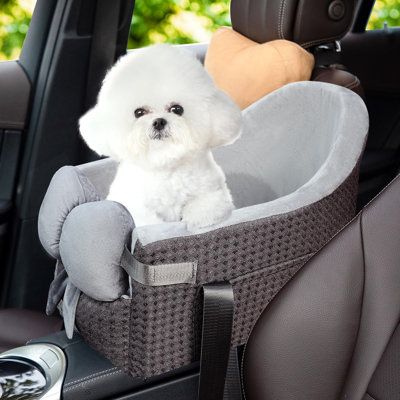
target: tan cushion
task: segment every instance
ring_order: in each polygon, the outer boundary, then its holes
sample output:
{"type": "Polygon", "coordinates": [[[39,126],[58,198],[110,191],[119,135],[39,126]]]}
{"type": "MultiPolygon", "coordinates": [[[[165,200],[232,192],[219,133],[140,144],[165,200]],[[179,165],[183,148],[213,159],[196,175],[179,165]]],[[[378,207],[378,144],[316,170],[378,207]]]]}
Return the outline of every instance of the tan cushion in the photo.
{"type": "Polygon", "coordinates": [[[255,42],[228,28],[224,27],[217,30],[212,37],[205,59],[205,66],[217,86],[224,91],[243,109],[269,93],[291,82],[309,80],[314,66],[314,56],[295,43],[284,40],[277,40],[261,44],[255,42]]]}

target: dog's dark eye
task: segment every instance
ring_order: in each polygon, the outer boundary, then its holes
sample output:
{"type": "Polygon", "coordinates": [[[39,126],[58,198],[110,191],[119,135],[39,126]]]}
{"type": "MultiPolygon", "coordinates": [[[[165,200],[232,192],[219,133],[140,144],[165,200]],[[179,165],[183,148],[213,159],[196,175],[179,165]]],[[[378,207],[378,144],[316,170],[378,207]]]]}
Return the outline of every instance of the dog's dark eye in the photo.
{"type": "Polygon", "coordinates": [[[139,118],[143,116],[148,113],[148,111],[142,108],[139,108],[134,111],[135,118],[139,118]]]}
{"type": "Polygon", "coordinates": [[[169,109],[168,111],[180,116],[183,114],[184,110],[182,106],[178,105],[172,105],[169,109]]]}

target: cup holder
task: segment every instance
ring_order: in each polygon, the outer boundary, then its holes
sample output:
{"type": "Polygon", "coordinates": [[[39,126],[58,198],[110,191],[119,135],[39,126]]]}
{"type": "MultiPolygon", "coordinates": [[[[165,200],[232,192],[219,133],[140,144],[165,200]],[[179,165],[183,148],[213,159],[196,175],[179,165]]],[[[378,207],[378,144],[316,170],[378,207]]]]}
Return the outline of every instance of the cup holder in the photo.
{"type": "Polygon", "coordinates": [[[53,344],[34,344],[16,348],[0,354],[0,400],[34,400],[38,399],[45,400],[57,400],[61,398],[61,392],[66,370],[66,359],[62,350],[53,344]]]}

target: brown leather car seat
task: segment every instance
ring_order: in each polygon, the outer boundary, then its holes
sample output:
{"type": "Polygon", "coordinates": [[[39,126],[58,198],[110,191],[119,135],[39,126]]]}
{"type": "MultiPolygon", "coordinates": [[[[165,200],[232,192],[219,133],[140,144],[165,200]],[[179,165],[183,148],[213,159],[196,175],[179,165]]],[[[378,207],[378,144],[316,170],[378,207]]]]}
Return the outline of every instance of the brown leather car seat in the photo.
{"type": "Polygon", "coordinates": [[[316,65],[312,76],[312,80],[332,83],[349,88],[362,96],[363,92],[359,79],[354,75],[345,70],[345,66],[329,63],[329,53],[334,53],[337,48],[334,44],[348,33],[352,25],[356,4],[356,0],[231,0],[231,17],[233,29],[256,42],[262,43],[273,40],[282,39],[293,41],[315,54],[316,58],[316,65]]]}
{"type": "Polygon", "coordinates": [[[0,309],[0,353],[7,350],[24,345],[28,341],[32,339],[48,335],[49,334],[61,330],[63,324],[61,318],[55,317],[49,317],[42,313],[37,311],[18,309],[0,309]]]}
{"type": "Polygon", "coordinates": [[[398,176],[393,182],[307,264],[277,296],[264,312],[255,326],[244,352],[244,387],[247,400],[331,400],[400,400],[400,180],[398,176]]]}

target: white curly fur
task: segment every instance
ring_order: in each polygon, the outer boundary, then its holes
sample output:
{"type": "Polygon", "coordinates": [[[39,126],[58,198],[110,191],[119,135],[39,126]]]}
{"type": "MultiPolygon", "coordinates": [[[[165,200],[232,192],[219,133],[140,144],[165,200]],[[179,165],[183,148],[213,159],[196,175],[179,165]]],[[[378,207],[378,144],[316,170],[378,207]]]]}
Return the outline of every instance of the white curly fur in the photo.
{"type": "Polygon", "coordinates": [[[215,224],[229,217],[233,209],[233,202],[225,181],[225,175],[214,160],[211,152],[212,148],[233,142],[240,135],[241,121],[241,112],[228,96],[216,88],[201,64],[194,56],[184,50],[167,45],[156,45],[129,54],[121,58],[106,76],[99,94],[97,105],[80,119],[80,131],[88,146],[99,154],[111,157],[119,161],[119,167],[107,198],[122,203],[133,216],[136,226],[155,224],[167,221],[185,221],[190,231],[215,224]],[[155,131],[153,124],[156,118],[163,118],[167,123],[162,132],[155,131]],[[177,115],[169,111],[170,107],[177,104],[183,107],[183,115],[177,115]],[[148,113],[136,119],[134,112],[140,107],[148,113]],[[163,135],[157,138],[156,133],[163,135]]]}

